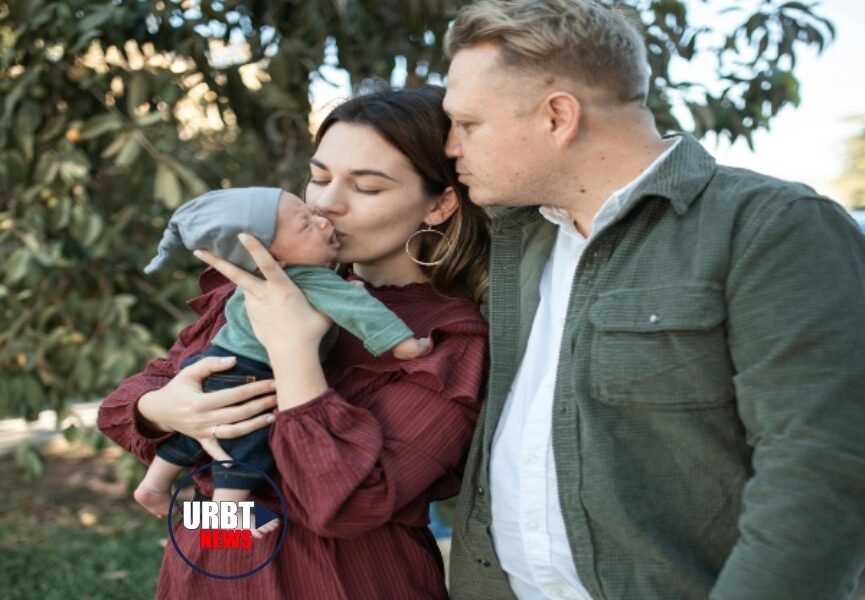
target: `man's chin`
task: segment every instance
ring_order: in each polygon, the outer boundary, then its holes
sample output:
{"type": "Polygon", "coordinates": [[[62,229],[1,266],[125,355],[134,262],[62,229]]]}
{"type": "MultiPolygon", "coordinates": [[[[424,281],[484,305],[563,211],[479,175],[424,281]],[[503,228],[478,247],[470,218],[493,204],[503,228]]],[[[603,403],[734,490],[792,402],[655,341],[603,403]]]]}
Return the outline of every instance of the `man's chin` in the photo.
{"type": "Polygon", "coordinates": [[[493,198],[491,198],[487,195],[474,189],[470,188],[468,196],[470,201],[474,204],[482,207],[495,206],[496,204],[493,198]]]}
{"type": "Polygon", "coordinates": [[[530,204],[517,201],[511,198],[494,197],[486,194],[470,191],[469,192],[469,200],[474,204],[481,207],[486,208],[513,207],[528,205],[530,204]]]}

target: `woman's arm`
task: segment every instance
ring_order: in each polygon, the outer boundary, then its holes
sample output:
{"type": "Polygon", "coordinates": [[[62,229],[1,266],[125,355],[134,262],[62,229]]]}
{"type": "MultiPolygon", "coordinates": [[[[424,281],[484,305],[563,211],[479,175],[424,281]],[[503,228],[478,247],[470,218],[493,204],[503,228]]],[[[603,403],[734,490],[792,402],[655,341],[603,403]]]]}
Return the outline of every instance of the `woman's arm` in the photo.
{"type": "Polygon", "coordinates": [[[270,445],[280,474],[289,512],[288,519],[327,537],[353,537],[405,516],[407,524],[417,526],[416,515],[400,515],[401,511],[428,491],[436,482],[449,475],[457,479],[474,430],[480,406],[479,396],[485,364],[486,337],[476,327],[473,334],[438,336],[432,354],[401,364],[406,370],[383,374],[394,379],[372,392],[352,397],[351,403],[331,388],[304,405],[279,412],[271,433],[270,445]]]}
{"type": "Polygon", "coordinates": [[[217,302],[205,311],[197,322],[184,329],[166,357],[150,360],[144,371],[127,379],[105,399],[100,407],[97,425],[102,432],[145,463],[152,461],[157,445],[175,431],[196,437],[209,435],[214,425],[219,425],[219,438],[236,437],[266,425],[268,415],[253,416],[276,405],[272,395],[238,406],[227,406],[273,390],[271,381],[257,382],[229,390],[204,394],[200,382],[211,373],[230,368],[233,362],[220,363],[218,358],[208,358],[180,371],[180,364],[187,357],[203,349],[219,328],[222,302],[217,302]]]}
{"type": "Polygon", "coordinates": [[[152,462],[157,444],[170,436],[167,432],[160,430],[139,415],[136,406],[140,398],[150,391],[159,389],[168,383],[172,376],[169,372],[170,366],[167,359],[161,358],[150,361],[144,371],[128,378],[106,397],[99,408],[97,426],[104,434],[145,463],[152,462]]]}

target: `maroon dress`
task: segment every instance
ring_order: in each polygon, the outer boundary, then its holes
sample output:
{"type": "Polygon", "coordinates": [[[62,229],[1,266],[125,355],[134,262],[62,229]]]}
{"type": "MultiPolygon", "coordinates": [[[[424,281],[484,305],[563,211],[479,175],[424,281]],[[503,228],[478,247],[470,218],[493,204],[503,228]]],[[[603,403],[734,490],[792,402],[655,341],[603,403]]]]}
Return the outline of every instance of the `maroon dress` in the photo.
{"type": "MultiPolygon", "coordinates": [[[[356,599],[447,598],[441,556],[427,526],[429,501],[455,495],[481,403],[479,396],[485,372],[487,327],[476,305],[465,299],[441,298],[427,283],[366,288],[402,318],[418,337],[432,335],[435,349],[427,356],[402,362],[387,354],[374,359],[356,338],[342,331],[323,368],[330,389],[303,405],[279,412],[268,439],[277,465],[273,477],[287,503],[288,525],[284,546],[269,565],[249,578],[216,579],[198,573],[183,561],[170,541],[166,546],[157,589],[157,598],[356,599]]],[[[129,378],[104,400],[99,412],[99,429],[148,464],[153,458],[157,444],[170,435],[150,430],[137,413],[137,400],[145,393],[162,387],[176,374],[181,361],[205,348],[224,321],[223,306],[235,287],[210,268],[199,279],[203,294],[187,303],[202,317],[183,331],[165,359],[152,360],[143,372],[129,378]]],[[[198,533],[177,525],[173,528],[178,544],[191,562],[211,573],[230,575],[245,572],[263,563],[274,550],[280,534],[273,533],[247,551],[199,549],[198,533]]],[[[256,489],[252,499],[278,510],[280,506],[272,489],[256,489]]],[[[195,479],[198,492],[210,497],[213,483],[204,473],[195,479]]]]}

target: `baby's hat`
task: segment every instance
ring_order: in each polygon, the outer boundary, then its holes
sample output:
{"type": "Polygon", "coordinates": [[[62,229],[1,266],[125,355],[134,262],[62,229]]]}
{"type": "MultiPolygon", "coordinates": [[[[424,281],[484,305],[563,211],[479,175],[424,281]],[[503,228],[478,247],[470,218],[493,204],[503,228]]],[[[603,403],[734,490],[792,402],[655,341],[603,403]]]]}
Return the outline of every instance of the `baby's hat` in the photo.
{"type": "Polygon", "coordinates": [[[214,190],[181,205],[172,216],[158,246],[158,253],[144,269],[144,273],[152,273],[161,266],[176,247],[183,246],[189,250],[204,249],[249,271],[253,271],[257,268],[250,254],[238,241],[237,236],[241,231],[254,235],[266,248],[272,244],[275,234],[279,199],[282,192],[280,188],[251,187],[214,190]]]}

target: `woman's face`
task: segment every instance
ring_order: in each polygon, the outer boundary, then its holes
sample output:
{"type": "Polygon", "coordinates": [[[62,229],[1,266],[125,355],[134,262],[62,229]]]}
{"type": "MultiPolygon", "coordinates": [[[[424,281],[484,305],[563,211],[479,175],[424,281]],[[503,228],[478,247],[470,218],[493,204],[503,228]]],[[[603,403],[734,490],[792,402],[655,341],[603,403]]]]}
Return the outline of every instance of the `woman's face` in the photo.
{"type": "Polygon", "coordinates": [[[338,122],[329,128],[310,162],[311,177],[306,190],[306,202],[333,222],[340,245],[337,255],[338,262],[401,270],[412,264],[405,250],[405,242],[420,226],[429,210],[434,204],[434,198],[424,194],[421,179],[406,156],[389,144],[372,128],[367,126],[338,122]]]}

